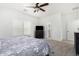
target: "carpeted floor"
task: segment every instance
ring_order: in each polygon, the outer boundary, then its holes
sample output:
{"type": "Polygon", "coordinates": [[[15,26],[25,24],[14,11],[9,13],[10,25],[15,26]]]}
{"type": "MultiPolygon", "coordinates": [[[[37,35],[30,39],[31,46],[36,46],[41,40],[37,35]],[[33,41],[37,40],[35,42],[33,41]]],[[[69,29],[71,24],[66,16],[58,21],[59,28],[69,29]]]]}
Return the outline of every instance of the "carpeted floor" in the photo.
{"type": "Polygon", "coordinates": [[[71,44],[64,41],[58,41],[52,40],[48,40],[48,44],[49,42],[51,53],[50,51],[50,56],[75,56],[76,55],[75,52],[74,44],[71,44]]]}

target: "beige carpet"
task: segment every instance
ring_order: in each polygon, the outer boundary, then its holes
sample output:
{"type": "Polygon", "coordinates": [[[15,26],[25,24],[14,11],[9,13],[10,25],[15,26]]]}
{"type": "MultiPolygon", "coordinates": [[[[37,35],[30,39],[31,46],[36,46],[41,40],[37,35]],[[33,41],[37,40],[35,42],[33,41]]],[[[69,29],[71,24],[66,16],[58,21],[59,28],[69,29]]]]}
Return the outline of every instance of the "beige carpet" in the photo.
{"type": "Polygon", "coordinates": [[[75,56],[75,51],[74,44],[70,44],[66,42],[62,41],[49,40],[48,41],[48,42],[50,46],[51,49],[49,50],[51,50],[50,55],[51,56],[75,56]],[[54,52],[54,53],[53,54],[53,52],[54,52]]]}

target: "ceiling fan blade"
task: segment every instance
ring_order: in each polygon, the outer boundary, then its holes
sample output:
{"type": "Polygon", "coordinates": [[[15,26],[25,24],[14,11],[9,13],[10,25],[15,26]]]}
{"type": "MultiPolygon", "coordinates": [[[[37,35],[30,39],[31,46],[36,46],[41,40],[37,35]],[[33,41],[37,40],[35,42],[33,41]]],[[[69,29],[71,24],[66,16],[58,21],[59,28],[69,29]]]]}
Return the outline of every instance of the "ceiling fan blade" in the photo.
{"type": "Polygon", "coordinates": [[[39,6],[40,7],[41,7],[49,5],[49,3],[45,3],[39,6]]]}
{"type": "Polygon", "coordinates": [[[42,11],[45,12],[45,10],[41,8],[38,8],[42,11]]]}

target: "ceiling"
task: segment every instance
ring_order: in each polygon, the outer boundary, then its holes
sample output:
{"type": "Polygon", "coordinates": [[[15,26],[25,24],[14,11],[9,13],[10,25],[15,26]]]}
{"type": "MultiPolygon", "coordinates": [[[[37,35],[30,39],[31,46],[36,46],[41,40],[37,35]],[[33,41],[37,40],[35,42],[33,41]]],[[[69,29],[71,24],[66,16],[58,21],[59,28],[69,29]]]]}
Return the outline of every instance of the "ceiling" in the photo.
{"type": "Polygon", "coordinates": [[[0,7],[6,7],[13,8],[17,10],[22,12],[23,13],[28,14],[35,17],[43,17],[51,15],[57,13],[68,13],[74,11],[71,9],[79,6],[79,4],[77,3],[49,3],[49,5],[42,8],[46,10],[45,12],[39,11],[38,13],[34,13],[34,9],[32,8],[28,8],[25,6],[30,6],[36,4],[34,3],[0,3],[0,7]]]}

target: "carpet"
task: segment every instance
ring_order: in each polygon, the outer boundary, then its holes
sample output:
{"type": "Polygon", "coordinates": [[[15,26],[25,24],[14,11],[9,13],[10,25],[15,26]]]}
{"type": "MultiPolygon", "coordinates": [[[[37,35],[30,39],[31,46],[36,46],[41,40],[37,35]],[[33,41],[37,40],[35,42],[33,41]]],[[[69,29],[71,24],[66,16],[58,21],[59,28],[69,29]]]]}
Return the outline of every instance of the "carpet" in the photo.
{"type": "Polygon", "coordinates": [[[50,47],[50,54],[48,55],[53,56],[75,56],[76,55],[75,52],[74,44],[70,44],[64,41],[60,41],[52,40],[47,40],[48,43],[50,47]]]}

